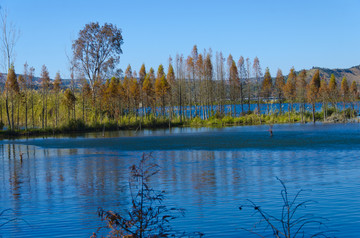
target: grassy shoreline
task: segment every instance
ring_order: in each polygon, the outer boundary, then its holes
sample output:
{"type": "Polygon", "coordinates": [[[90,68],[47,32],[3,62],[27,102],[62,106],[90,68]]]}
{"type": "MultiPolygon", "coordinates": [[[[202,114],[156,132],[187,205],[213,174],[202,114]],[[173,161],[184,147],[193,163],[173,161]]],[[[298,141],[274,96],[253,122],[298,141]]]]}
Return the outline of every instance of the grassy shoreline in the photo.
{"type": "MultiPolygon", "coordinates": [[[[266,124],[303,123],[312,123],[312,113],[306,112],[302,115],[297,112],[290,113],[278,114],[276,113],[268,115],[264,114],[260,115],[252,113],[243,115],[238,117],[228,116],[222,116],[216,115],[204,120],[198,117],[181,121],[178,117],[171,120],[168,118],[151,118],[129,117],[119,122],[115,122],[107,121],[103,123],[97,123],[89,125],[85,123],[80,119],[72,120],[66,125],[56,128],[35,129],[5,130],[0,131],[0,139],[14,139],[22,137],[50,136],[53,135],[68,135],[77,133],[100,132],[108,131],[131,130],[153,129],[183,127],[219,127],[240,126],[259,125],[266,124]]],[[[343,112],[332,112],[324,121],[323,112],[317,112],[315,115],[316,121],[334,123],[341,122],[346,122],[350,119],[354,119],[356,115],[350,110],[343,112]]]]}

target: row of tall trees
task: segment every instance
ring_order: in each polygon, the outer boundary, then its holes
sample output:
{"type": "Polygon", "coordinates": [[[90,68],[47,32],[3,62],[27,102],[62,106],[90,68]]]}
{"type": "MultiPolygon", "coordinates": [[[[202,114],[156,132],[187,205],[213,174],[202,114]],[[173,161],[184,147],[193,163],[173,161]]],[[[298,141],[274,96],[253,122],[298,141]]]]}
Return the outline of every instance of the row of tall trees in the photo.
{"type": "Polygon", "coordinates": [[[6,15],[2,14],[1,21],[3,29],[2,46],[8,71],[6,78],[2,77],[0,101],[0,119],[9,129],[24,128],[42,128],[55,127],[68,123],[70,119],[81,119],[87,123],[102,123],[106,120],[118,123],[127,118],[165,117],[169,118],[178,117],[181,121],[188,118],[200,117],[206,119],[217,114],[222,116],[228,113],[234,116],[252,112],[261,114],[261,103],[267,103],[267,113],[270,113],[269,102],[276,100],[280,104],[279,113],[283,113],[282,104],[288,101],[289,118],[291,112],[295,110],[293,105],[296,101],[300,106],[297,110],[301,113],[303,121],[307,103],[311,105],[314,119],[316,102],[322,102],[324,106],[324,118],[329,104],[337,108],[341,101],[344,107],[347,102],[353,102],[359,98],[355,81],[349,86],[345,77],[339,87],[334,76],[329,79],[321,78],[319,70],[309,81],[307,76],[308,72],[304,70],[297,73],[293,67],[286,78],[280,69],[273,79],[268,68],[263,72],[260,65],[260,61],[256,56],[252,61],[248,58],[241,57],[237,60],[230,54],[226,59],[221,51],[214,54],[211,49],[200,52],[195,44],[188,57],[177,54],[174,61],[170,56],[166,71],[164,65],[159,65],[156,71],[151,67],[148,71],[144,63],[138,73],[129,65],[123,75],[117,68],[122,50],[123,39],[121,30],[114,25],[106,23],[102,26],[98,23],[87,24],[79,33],[78,37],[73,43],[73,57],[71,61],[71,84],[65,89],[59,72],[52,81],[46,66],[42,67],[39,80],[35,80],[34,73],[36,69],[25,64],[23,73],[16,75],[13,63],[13,50],[18,35],[7,22],[6,15]]]}
{"type": "Polygon", "coordinates": [[[39,80],[35,81],[34,73],[35,69],[25,64],[23,73],[16,75],[14,67],[10,67],[7,76],[3,80],[2,94],[0,98],[0,117],[2,122],[7,124],[10,129],[34,127],[38,128],[57,127],[67,122],[71,119],[80,119],[88,123],[111,121],[120,123],[124,118],[137,117],[178,117],[182,120],[199,116],[205,119],[215,114],[222,115],[229,113],[233,116],[237,116],[241,113],[249,113],[249,102],[255,107],[254,113],[259,113],[261,104],[266,102],[267,106],[266,112],[270,114],[269,101],[280,103],[279,113],[283,113],[282,104],[287,101],[289,117],[292,111],[296,110],[301,113],[303,119],[309,105],[314,118],[316,103],[322,103],[324,110],[324,117],[329,106],[336,108],[342,103],[344,108],[346,103],[350,103],[354,108],[354,103],[358,98],[358,91],[356,82],[349,83],[345,77],[338,84],[333,74],[330,79],[322,78],[318,69],[309,81],[307,71],[303,70],[297,73],[293,67],[287,76],[283,75],[282,71],[278,70],[276,77],[272,77],[267,67],[262,77],[259,61],[256,57],[253,64],[249,65],[249,59],[239,58],[237,64],[230,54],[225,62],[221,52],[216,54],[216,63],[213,67],[211,51],[198,53],[195,45],[190,55],[186,59],[181,55],[177,55],[175,59],[175,68],[170,57],[166,74],[163,65],[159,65],[156,72],[152,67],[148,71],[143,63],[138,73],[128,65],[123,77],[115,77],[105,80],[99,78],[93,82],[93,86],[83,77],[71,86],[65,89],[59,72],[51,81],[46,65],[42,67],[39,80]],[[295,110],[294,103],[298,105],[295,110]],[[236,112],[239,107],[241,112],[236,112]]]}

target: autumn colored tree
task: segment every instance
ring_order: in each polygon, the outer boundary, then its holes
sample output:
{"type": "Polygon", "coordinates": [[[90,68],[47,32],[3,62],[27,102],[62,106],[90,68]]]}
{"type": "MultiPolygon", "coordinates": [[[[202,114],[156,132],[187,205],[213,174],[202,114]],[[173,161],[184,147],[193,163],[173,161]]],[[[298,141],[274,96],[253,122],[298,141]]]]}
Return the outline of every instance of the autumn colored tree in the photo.
{"type": "Polygon", "coordinates": [[[278,68],[277,75],[275,81],[275,86],[274,84],[276,96],[278,100],[279,104],[279,114],[283,113],[282,112],[282,104],[284,99],[284,95],[285,79],[283,75],[281,70],[279,69],[278,68]]]}
{"type": "Polygon", "coordinates": [[[359,96],[359,94],[356,82],[354,80],[351,84],[349,92],[351,104],[352,106],[353,111],[354,109],[354,104],[357,100],[359,96]]]}
{"type": "Polygon", "coordinates": [[[47,112],[48,100],[48,96],[50,85],[50,80],[49,73],[46,66],[44,64],[42,67],[40,82],[41,91],[42,95],[42,115],[41,113],[42,127],[43,129],[47,127],[47,116],[48,110],[47,112]]]}
{"type": "Polygon", "coordinates": [[[205,95],[205,103],[207,106],[207,111],[205,114],[205,118],[212,116],[211,113],[213,112],[213,108],[215,95],[214,90],[213,71],[213,66],[211,60],[211,55],[209,52],[206,56],[204,63],[204,73],[205,87],[206,91],[204,97],[205,95]]]}
{"type": "Polygon", "coordinates": [[[300,104],[299,109],[301,116],[301,122],[304,123],[305,104],[307,99],[306,91],[307,89],[307,85],[306,78],[307,74],[306,70],[302,70],[299,74],[296,81],[296,96],[299,103],[300,104]]]}
{"type": "Polygon", "coordinates": [[[146,69],[145,64],[142,64],[139,72],[139,81],[142,85],[145,79],[146,73],[146,69]]]}
{"type": "Polygon", "coordinates": [[[217,52],[216,55],[216,67],[215,65],[216,71],[216,81],[218,82],[218,86],[216,89],[217,94],[216,92],[217,97],[216,98],[218,105],[218,111],[220,115],[224,115],[225,109],[226,91],[225,74],[224,63],[225,59],[223,56],[222,52],[217,52]]]}
{"type": "MultiPolygon", "coordinates": [[[[233,115],[235,118],[236,114],[236,102],[239,96],[239,88],[240,84],[237,67],[235,62],[236,61],[232,60],[231,65],[229,69],[229,79],[230,93],[230,97],[231,103],[233,107],[233,115]]],[[[227,60],[232,59],[231,54],[227,60]]]]}
{"type": "Polygon", "coordinates": [[[162,115],[165,116],[166,97],[168,95],[170,88],[168,83],[165,77],[165,75],[163,71],[163,67],[161,64],[158,69],[157,76],[155,84],[155,92],[156,96],[160,103],[162,111],[162,115]]]}
{"type": "Polygon", "coordinates": [[[1,72],[0,74],[0,125],[3,126],[4,126],[3,115],[3,95],[5,94],[3,85],[5,85],[5,81],[4,76],[1,72]]]}
{"type": "Polygon", "coordinates": [[[247,87],[248,103],[248,113],[252,112],[251,111],[251,82],[250,83],[251,69],[250,71],[251,66],[250,59],[248,58],[246,58],[246,74],[247,72],[246,81],[247,87]]]}
{"type": "Polygon", "coordinates": [[[130,87],[132,79],[132,69],[130,65],[128,65],[126,71],[125,70],[125,75],[123,81],[123,97],[125,101],[125,105],[127,109],[128,113],[130,113],[131,109],[131,96],[130,87]]]}
{"type": "Polygon", "coordinates": [[[20,82],[24,80],[22,75],[18,75],[17,81],[18,83],[18,93],[16,95],[16,125],[16,129],[20,129],[20,105],[22,104],[23,94],[23,90],[21,89],[20,82]]]}
{"type": "Polygon", "coordinates": [[[255,80],[256,95],[257,99],[257,108],[259,115],[261,111],[260,106],[260,95],[261,91],[260,87],[261,87],[260,83],[260,79],[262,75],[259,58],[255,56],[253,64],[253,69],[255,80]]]}
{"type": "Polygon", "coordinates": [[[87,120],[86,114],[87,115],[86,111],[86,107],[88,103],[88,102],[92,95],[90,86],[88,82],[85,78],[81,78],[80,83],[80,89],[82,101],[82,118],[83,122],[86,122],[87,120]]]}
{"type": "Polygon", "coordinates": [[[341,83],[341,94],[343,106],[343,112],[345,116],[346,103],[348,102],[349,96],[349,87],[348,82],[346,77],[344,76],[341,83]]]}
{"type": "Polygon", "coordinates": [[[188,99],[188,103],[190,119],[193,117],[192,112],[192,106],[193,86],[193,82],[195,79],[195,66],[194,59],[191,57],[189,55],[186,61],[187,75],[187,90],[188,94],[187,95],[188,99]]]}
{"type": "Polygon", "coordinates": [[[53,83],[53,90],[55,98],[54,102],[55,116],[55,127],[59,126],[58,125],[59,113],[60,100],[59,96],[61,89],[62,84],[62,80],[60,74],[60,72],[57,72],[53,83]]]}
{"type": "MultiPolygon", "coordinates": [[[[142,64],[139,72],[139,84],[140,98],[142,109],[145,110],[144,105],[144,97],[142,87],[145,79],[146,73],[146,71],[145,64],[142,64]]],[[[141,113],[144,114],[144,111],[141,113]]]]}
{"type": "Polygon", "coordinates": [[[24,65],[24,71],[23,76],[19,77],[19,83],[21,94],[25,108],[25,130],[29,129],[28,128],[28,92],[31,86],[29,84],[29,72],[28,65],[26,62],[24,65]]]}
{"type": "Polygon", "coordinates": [[[326,120],[327,114],[327,109],[329,97],[329,89],[326,81],[325,78],[323,78],[320,83],[319,93],[318,94],[319,98],[322,103],[323,106],[324,120],[326,120]]]}
{"type": "Polygon", "coordinates": [[[311,103],[312,107],[312,115],[313,123],[315,123],[315,104],[318,98],[318,94],[320,86],[320,74],[319,70],[316,70],[314,75],[313,76],[311,81],[308,85],[307,96],[308,102],[311,103]]]}
{"type": "Polygon", "coordinates": [[[152,85],[153,89],[153,95],[152,102],[151,106],[152,106],[151,110],[152,114],[156,116],[156,108],[155,91],[155,83],[156,79],[155,74],[155,70],[151,67],[149,70],[149,79],[152,85]]]}
{"type": "Polygon", "coordinates": [[[67,88],[64,93],[63,102],[68,111],[68,121],[70,121],[71,117],[71,112],[75,106],[75,104],[76,98],[74,94],[70,88],[67,88]]]}
{"type": "Polygon", "coordinates": [[[177,90],[176,88],[177,97],[176,95],[178,107],[178,114],[180,118],[180,122],[182,122],[184,116],[184,112],[183,107],[185,94],[184,93],[185,89],[184,91],[185,85],[184,86],[185,76],[185,66],[184,59],[183,55],[176,54],[176,78],[177,84],[176,82],[177,90]]]}
{"type": "Polygon", "coordinates": [[[153,105],[154,93],[153,85],[150,79],[150,75],[148,73],[145,77],[142,88],[142,90],[144,94],[144,106],[146,109],[145,113],[146,117],[148,115],[147,111],[148,111],[147,109],[153,105]]]}
{"type": "Polygon", "coordinates": [[[116,67],[120,60],[120,54],[122,54],[121,46],[123,43],[123,38],[121,33],[121,29],[112,24],[106,23],[101,27],[98,23],[91,22],[93,23],[86,24],[84,28],[79,33],[78,38],[74,41],[72,45],[74,61],[74,65],[88,78],[91,88],[94,89],[95,80],[107,78],[105,73],[109,72],[116,67]]]}
{"type": "Polygon", "coordinates": [[[168,71],[166,78],[168,84],[170,88],[169,93],[169,99],[171,111],[169,115],[171,120],[172,117],[174,112],[174,108],[175,104],[174,97],[173,97],[175,94],[175,74],[174,69],[172,65],[171,60],[169,60],[169,64],[168,71]]]}
{"type": "Polygon", "coordinates": [[[193,93],[194,98],[193,99],[195,109],[194,113],[196,117],[197,116],[199,115],[198,109],[198,105],[200,105],[202,109],[202,114],[204,119],[205,117],[205,105],[206,85],[204,73],[204,61],[202,53],[197,55],[197,59],[195,62],[195,74],[194,78],[191,79],[191,81],[193,93]]]}
{"type": "Polygon", "coordinates": [[[19,85],[18,83],[13,65],[12,64],[8,71],[7,78],[5,85],[5,92],[6,98],[5,102],[7,118],[8,120],[8,125],[11,130],[15,130],[14,119],[14,109],[16,101],[16,97],[19,92],[19,85]],[[11,105],[11,115],[9,109],[9,108],[11,105]]]}
{"type": "Polygon", "coordinates": [[[32,128],[35,128],[35,122],[34,103],[34,81],[33,83],[35,69],[34,67],[30,67],[29,72],[28,81],[28,85],[30,94],[29,96],[31,108],[31,120],[32,128]]]}
{"type": "Polygon", "coordinates": [[[109,89],[110,81],[110,79],[106,79],[105,83],[100,85],[100,93],[101,103],[100,101],[101,109],[100,108],[101,115],[101,122],[105,115],[108,119],[113,119],[112,116],[112,106],[110,102],[111,100],[108,89],[109,89]]]}
{"type": "Polygon", "coordinates": [[[291,68],[290,72],[287,79],[286,83],[284,86],[283,90],[285,97],[288,101],[288,107],[289,121],[290,119],[290,114],[293,109],[293,103],[295,102],[296,98],[296,73],[294,68],[291,68]]]}
{"type": "Polygon", "coordinates": [[[156,79],[161,78],[161,77],[165,76],[164,69],[163,65],[161,63],[158,68],[156,79]]]}
{"type": "Polygon", "coordinates": [[[137,118],[138,113],[137,112],[137,110],[139,105],[140,99],[140,89],[138,84],[136,71],[135,70],[129,84],[129,89],[131,101],[132,109],[133,107],[133,112],[137,118]]]}
{"type": "MultiPolygon", "coordinates": [[[[20,112],[19,114],[20,108],[20,104],[23,104],[25,108],[27,108],[27,104],[26,87],[25,75],[18,75],[19,93],[20,101],[19,99],[18,107],[18,111],[17,115],[18,117],[17,121],[17,125],[19,125],[19,120],[20,112]]],[[[27,130],[27,125],[26,128],[27,130]]],[[[27,124],[26,122],[25,124],[27,124]]]]}
{"type": "MultiPolygon", "coordinates": [[[[203,93],[201,89],[203,89],[196,86],[198,85],[202,85],[203,73],[203,64],[204,58],[203,60],[203,55],[198,53],[198,50],[197,45],[194,45],[191,54],[191,58],[193,61],[193,69],[192,74],[189,78],[190,87],[188,88],[191,90],[191,94],[189,94],[189,98],[192,102],[195,108],[194,112],[194,116],[195,118],[198,114],[198,104],[201,104],[201,100],[202,100],[200,93],[203,93]],[[190,95],[192,95],[191,99],[190,95]]],[[[191,117],[193,112],[192,107],[189,108],[190,111],[191,117]]]]}
{"type": "Polygon", "coordinates": [[[92,108],[94,112],[94,119],[93,117],[94,122],[98,122],[97,121],[100,116],[100,122],[102,119],[102,100],[101,96],[102,92],[102,85],[101,81],[103,81],[99,78],[100,79],[95,80],[93,84],[92,93],[92,102],[93,106],[92,108]]]}
{"type": "Polygon", "coordinates": [[[330,80],[328,86],[329,99],[332,105],[335,109],[337,112],[337,104],[339,100],[339,93],[335,76],[334,74],[331,74],[330,80]]]}
{"type": "Polygon", "coordinates": [[[246,79],[246,74],[245,61],[242,55],[239,59],[238,63],[239,81],[239,95],[241,108],[241,112],[244,113],[244,106],[243,108],[244,100],[244,82],[246,79]]]}
{"type": "Polygon", "coordinates": [[[262,80],[262,84],[261,89],[263,98],[266,100],[267,108],[267,112],[269,115],[269,103],[271,95],[273,90],[271,89],[273,88],[272,79],[269,69],[270,68],[266,68],[263,81],[262,80]]]}
{"type": "Polygon", "coordinates": [[[119,81],[117,78],[113,77],[109,80],[107,80],[104,86],[104,95],[103,102],[105,105],[107,116],[109,119],[114,120],[116,116],[118,107],[117,106],[118,101],[117,100],[117,96],[119,88],[118,85],[119,81]]]}

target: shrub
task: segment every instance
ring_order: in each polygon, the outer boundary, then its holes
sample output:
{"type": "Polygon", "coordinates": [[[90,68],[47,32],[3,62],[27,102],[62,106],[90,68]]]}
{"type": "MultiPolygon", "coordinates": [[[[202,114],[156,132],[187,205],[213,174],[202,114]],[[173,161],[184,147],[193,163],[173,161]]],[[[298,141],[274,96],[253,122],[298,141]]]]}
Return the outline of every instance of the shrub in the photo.
{"type": "Polygon", "coordinates": [[[191,126],[201,126],[203,123],[202,119],[200,117],[196,117],[192,119],[190,123],[191,126]]]}
{"type": "Polygon", "coordinates": [[[234,124],[234,118],[230,116],[225,116],[222,120],[223,123],[226,124],[234,124]]]}
{"type": "Polygon", "coordinates": [[[299,209],[304,208],[308,205],[315,202],[311,200],[307,200],[302,202],[297,201],[303,190],[298,191],[293,198],[290,198],[287,188],[282,180],[277,178],[282,186],[281,195],[283,204],[281,209],[281,216],[277,217],[273,215],[268,213],[260,206],[256,204],[251,200],[247,200],[249,204],[240,206],[239,209],[242,210],[245,208],[251,208],[256,214],[260,216],[260,221],[257,223],[258,227],[254,226],[254,228],[252,229],[241,228],[251,233],[263,237],[265,237],[258,232],[262,231],[263,232],[269,229],[272,231],[274,237],[280,238],[281,237],[287,238],[304,237],[328,237],[327,234],[331,231],[328,231],[324,222],[326,219],[308,214],[299,216],[298,211],[299,209]],[[305,228],[309,225],[314,224],[320,225],[318,231],[311,230],[312,234],[305,234],[305,228]]]}
{"type": "Polygon", "coordinates": [[[80,119],[71,119],[68,123],[67,125],[63,126],[62,130],[67,131],[82,131],[86,130],[87,126],[86,128],[85,122],[80,119]]]}
{"type": "MultiPolygon", "coordinates": [[[[139,165],[134,165],[130,167],[130,172],[129,187],[132,199],[131,203],[132,205],[130,209],[124,214],[116,212],[104,210],[103,208],[98,208],[98,214],[101,220],[105,222],[105,226],[98,228],[96,233],[94,233],[92,237],[97,237],[97,234],[101,229],[107,229],[109,233],[108,237],[131,237],[135,238],[152,237],[164,237],[173,236],[177,233],[171,227],[170,221],[176,218],[180,215],[184,215],[184,210],[177,208],[169,208],[163,204],[164,197],[164,191],[157,191],[150,187],[148,183],[151,178],[159,172],[159,166],[151,162],[150,163],[151,155],[143,153],[139,165]]],[[[202,235],[201,233],[197,233],[198,237],[202,235]]],[[[182,235],[187,233],[182,232],[182,235]]]]}
{"type": "Polygon", "coordinates": [[[352,118],[356,116],[357,114],[356,110],[352,110],[351,108],[346,108],[348,109],[345,109],[344,115],[345,113],[345,118],[352,118]]]}
{"type": "Polygon", "coordinates": [[[334,107],[330,107],[332,108],[329,108],[326,110],[327,116],[331,116],[332,114],[336,112],[336,108],[334,107]]]}

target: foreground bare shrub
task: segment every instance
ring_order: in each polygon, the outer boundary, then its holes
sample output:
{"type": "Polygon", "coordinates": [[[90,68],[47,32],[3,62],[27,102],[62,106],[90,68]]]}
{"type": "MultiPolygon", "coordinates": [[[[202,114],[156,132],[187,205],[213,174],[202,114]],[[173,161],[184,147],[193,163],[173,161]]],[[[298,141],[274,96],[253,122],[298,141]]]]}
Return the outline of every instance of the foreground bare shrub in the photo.
{"type": "Polygon", "coordinates": [[[325,223],[326,219],[322,217],[311,215],[312,214],[299,215],[299,209],[304,208],[311,204],[316,203],[310,199],[302,202],[297,201],[303,190],[299,190],[293,198],[289,197],[288,190],[283,181],[277,178],[282,186],[281,195],[283,204],[282,205],[281,214],[279,218],[267,212],[260,206],[256,204],[251,200],[247,200],[248,204],[239,206],[239,209],[250,208],[253,210],[255,215],[260,215],[260,220],[250,229],[240,228],[260,237],[267,237],[260,232],[272,231],[273,237],[280,238],[310,237],[329,237],[328,235],[331,231],[326,227],[325,223]],[[310,226],[317,225],[317,230],[312,229],[309,235],[304,229],[310,226]]]}
{"type": "MultiPolygon", "coordinates": [[[[164,195],[165,191],[157,191],[150,187],[148,183],[151,178],[159,172],[159,166],[151,162],[151,154],[146,154],[144,153],[138,165],[134,165],[130,167],[130,175],[129,184],[132,206],[125,214],[112,211],[108,211],[99,207],[98,214],[101,220],[105,222],[104,226],[99,228],[97,232],[102,229],[107,229],[108,233],[107,237],[129,237],[133,238],[156,237],[183,237],[202,236],[202,233],[191,234],[184,232],[177,232],[172,229],[170,222],[171,221],[176,218],[184,215],[184,210],[177,208],[169,208],[163,205],[164,195]]],[[[92,237],[98,237],[95,232],[92,237]]]]}

